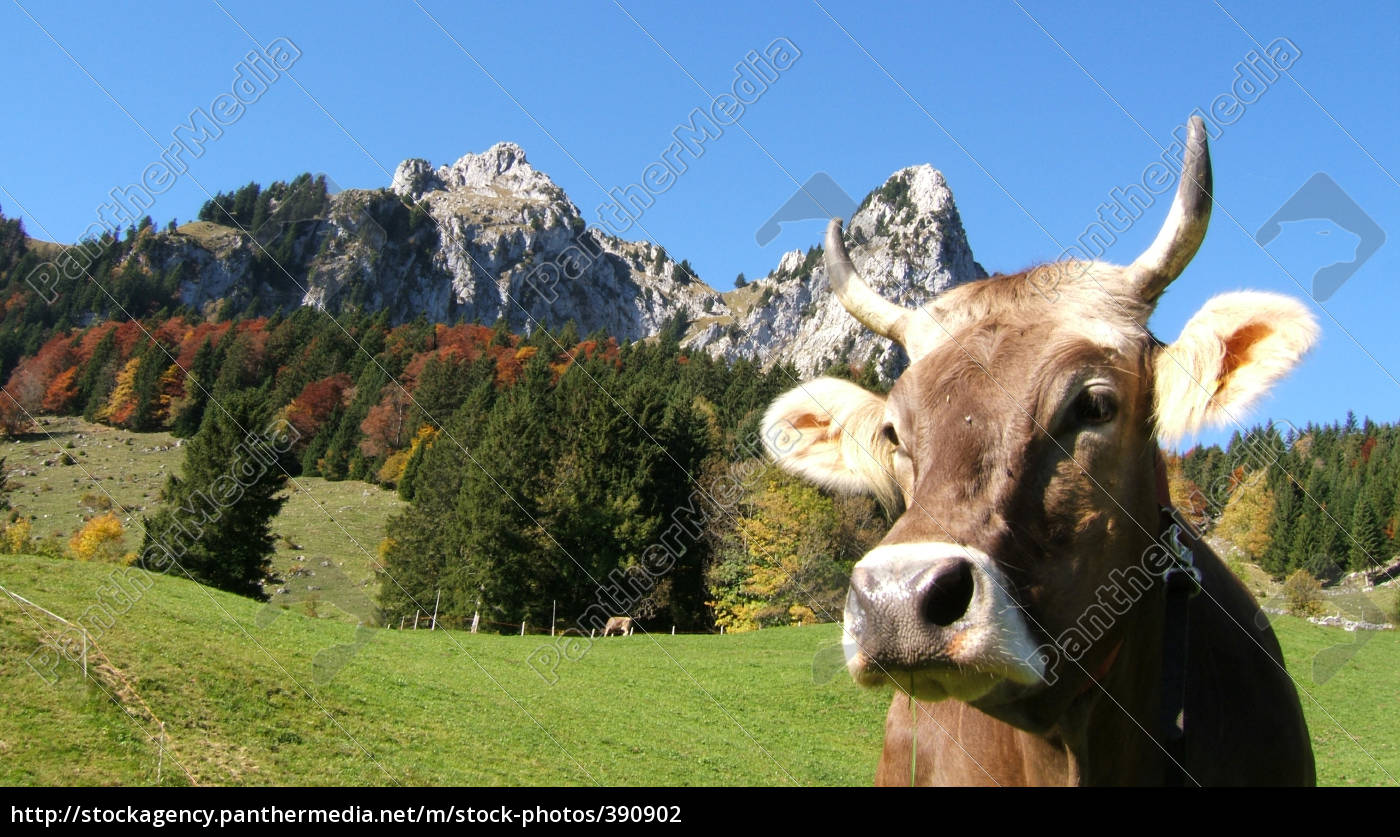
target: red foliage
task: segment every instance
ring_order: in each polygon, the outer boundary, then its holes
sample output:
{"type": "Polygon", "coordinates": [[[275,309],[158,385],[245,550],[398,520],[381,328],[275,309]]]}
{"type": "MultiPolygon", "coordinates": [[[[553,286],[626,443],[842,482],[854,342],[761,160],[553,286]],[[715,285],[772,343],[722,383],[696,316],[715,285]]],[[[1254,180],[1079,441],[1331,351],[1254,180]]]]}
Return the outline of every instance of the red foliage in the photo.
{"type": "Polygon", "coordinates": [[[214,345],[218,344],[230,327],[228,322],[216,323],[203,322],[189,330],[180,341],[176,355],[176,361],[182,369],[189,370],[200,347],[207,340],[214,345]]]}
{"type": "Polygon", "coordinates": [[[309,440],[319,432],[334,411],[349,400],[352,382],[347,374],[339,373],[306,385],[298,396],[288,405],[286,417],[301,435],[302,439],[309,440]]]}
{"type": "Polygon", "coordinates": [[[166,346],[179,346],[184,340],[191,330],[189,325],[182,317],[171,317],[157,324],[150,329],[152,337],[166,346]]]}
{"type": "Polygon", "coordinates": [[[453,326],[437,325],[435,332],[436,351],[443,356],[456,356],[471,362],[480,358],[486,351],[492,336],[492,330],[484,326],[463,324],[453,326]]]}
{"type": "Polygon", "coordinates": [[[23,362],[14,370],[4,387],[5,393],[10,397],[3,399],[7,401],[12,399],[18,402],[19,408],[34,414],[42,409],[42,403],[46,382],[38,373],[37,365],[31,357],[23,362]]]}
{"type": "Polygon", "coordinates": [[[51,339],[41,347],[38,353],[21,361],[12,374],[5,389],[20,402],[24,409],[32,413],[51,408],[45,406],[46,397],[52,381],[69,368],[77,364],[73,348],[74,338],[68,335],[60,335],[51,339]]]}
{"type": "Polygon", "coordinates": [[[81,333],[76,351],[79,363],[85,363],[92,357],[97,346],[108,334],[118,327],[116,322],[108,321],[92,327],[81,333]]]}
{"type": "Polygon", "coordinates": [[[375,457],[404,447],[408,442],[406,430],[412,402],[401,386],[391,384],[385,388],[385,394],[381,402],[372,408],[360,427],[366,438],[360,442],[360,449],[366,456],[375,457]]]}
{"type": "Polygon", "coordinates": [[[144,347],[148,339],[146,332],[141,323],[135,320],[128,320],[117,325],[116,332],[116,346],[118,358],[123,361],[129,359],[134,352],[144,347]]]}

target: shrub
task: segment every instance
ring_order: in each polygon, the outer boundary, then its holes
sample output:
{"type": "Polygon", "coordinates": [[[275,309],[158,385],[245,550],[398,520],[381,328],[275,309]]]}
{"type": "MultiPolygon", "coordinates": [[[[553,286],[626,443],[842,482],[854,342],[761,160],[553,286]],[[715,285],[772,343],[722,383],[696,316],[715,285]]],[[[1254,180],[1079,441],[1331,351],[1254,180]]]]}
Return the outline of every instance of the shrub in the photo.
{"type": "Polygon", "coordinates": [[[28,518],[21,517],[5,526],[3,533],[3,547],[6,553],[11,554],[26,553],[31,551],[31,524],[28,518]]]}
{"type": "Polygon", "coordinates": [[[1303,617],[1323,615],[1321,582],[1305,569],[1299,569],[1289,576],[1283,587],[1287,611],[1293,615],[1303,617]]]}
{"type": "Polygon", "coordinates": [[[122,547],[125,533],[121,522],[117,515],[111,512],[90,519],[83,527],[69,542],[69,546],[77,560],[84,561],[98,560],[103,561],[120,562],[123,557],[122,547]]]}

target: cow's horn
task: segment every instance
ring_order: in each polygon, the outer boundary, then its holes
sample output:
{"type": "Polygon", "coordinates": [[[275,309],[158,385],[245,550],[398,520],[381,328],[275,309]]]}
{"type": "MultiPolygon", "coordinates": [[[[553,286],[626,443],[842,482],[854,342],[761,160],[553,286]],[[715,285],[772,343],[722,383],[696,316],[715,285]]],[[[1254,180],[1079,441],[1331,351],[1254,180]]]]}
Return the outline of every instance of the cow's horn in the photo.
{"type": "Polygon", "coordinates": [[[1136,259],[1129,269],[1139,297],[1149,303],[1155,302],[1168,285],[1181,274],[1197,251],[1205,235],[1212,207],[1212,176],[1207,138],[1203,121],[1198,115],[1190,119],[1182,172],[1176,195],[1166,220],[1151,246],[1136,259]]]}
{"type": "Polygon", "coordinates": [[[860,322],[875,332],[904,345],[910,311],[886,300],[870,288],[855,268],[843,242],[841,219],[833,218],[830,222],[826,234],[824,260],[832,289],[848,312],[860,322]]]}

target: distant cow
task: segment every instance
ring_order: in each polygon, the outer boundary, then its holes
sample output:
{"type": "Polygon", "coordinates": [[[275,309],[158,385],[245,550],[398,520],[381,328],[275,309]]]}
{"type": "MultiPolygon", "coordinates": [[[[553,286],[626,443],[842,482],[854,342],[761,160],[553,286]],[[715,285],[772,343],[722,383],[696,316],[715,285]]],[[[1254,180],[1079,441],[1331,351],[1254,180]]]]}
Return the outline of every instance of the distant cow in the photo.
{"type": "Polygon", "coordinates": [[[611,617],[606,624],[602,636],[606,637],[614,633],[621,635],[631,635],[633,632],[633,619],[630,617],[611,617]]]}
{"type": "Polygon", "coordinates": [[[861,278],[846,249],[839,220],[829,226],[824,256],[832,289],[858,321],[905,347],[911,364],[886,397],[830,377],[809,381],[777,400],[767,413],[765,438],[782,468],[830,488],[874,494],[899,515],[883,541],[855,564],[844,615],[847,667],[859,684],[895,686],[877,780],[881,784],[1314,784],[1314,760],[1301,705],[1266,616],[1221,560],[1171,510],[1157,437],[1178,438],[1233,418],[1299,359],[1318,331],[1306,306],[1287,297],[1246,291],[1219,295],[1187,322],[1178,341],[1163,345],[1144,328],[1159,298],[1192,258],[1206,233],[1212,182],[1204,124],[1193,117],[1177,197],[1155,242],[1128,267],[1070,261],[958,286],[916,310],[883,299],[861,278]]]}

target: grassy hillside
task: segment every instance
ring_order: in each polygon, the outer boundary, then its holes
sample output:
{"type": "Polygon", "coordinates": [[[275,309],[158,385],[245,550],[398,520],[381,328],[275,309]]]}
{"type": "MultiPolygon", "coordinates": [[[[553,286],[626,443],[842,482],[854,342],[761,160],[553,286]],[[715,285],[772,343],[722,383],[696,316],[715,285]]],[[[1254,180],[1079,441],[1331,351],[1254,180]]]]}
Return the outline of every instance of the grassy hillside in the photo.
{"type": "MultiPolygon", "coordinates": [[[[596,644],[581,661],[561,663],[558,683],[548,686],[524,661],[548,637],[506,637],[445,632],[361,630],[330,622],[197,587],[181,579],[138,575],[152,584],[99,640],[104,651],[166,727],[172,755],[162,766],[163,783],[199,783],[428,784],[868,784],[873,776],[887,696],[858,690],[843,677],[813,686],[813,653],[838,637],[835,626],[782,629],[737,636],[635,636],[596,644]]],[[[132,719],[82,680],[76,664],[61,662],[49,687],[25,663],[37,645],[40,626],[7,598],[0,601],[0,754],[0,784],[147,784],[155,781],[156,748],[135,726],[154,727],[143,708],[135,706],[132,719]]],[[[112,566],[0,556],[0,584],[72,619],[100,598],[112,566]]],[[[110,674],[103,683],[115,693],[122,685],[110,674]]]]}
{"type": "MultiPolygon", "coordinates": [[[[113,510],[123,520],[128,550],[139,548],[142,516],[153,512],[167,476],[179,473],[184,453],[179,440],[165,432],[136,433],[68,417],[45,418],[38,431],[0,445],[11,488],[9,499],[14,510],[31,517],[34,537],[68,540],[91,516],[113,510]]],[[[372,564],[387,518],[404,505],[394,492],[358,481],[329,482],[323,478],[299,478],[289,487],[288,500],[271,528],[280,536],[272,570],[283,581],[267,588],[277,604],[322,616],[357,622],[373,615],[377,583],[372,564]]]]}
{"type": "MultiPolygon", "coordinates": [[[[0,784],[150,784],[156,780],[156,746],[141,732],[165,721],[170,755],[162,764],[162,783],[409,784],[869,784],[880,747],[886,694],[857,690],[844,676],[828,677],[836,626],[777,629],[735,636],[636,636],[597,643],[579,662],[560,662],[558,683],[548,686],[525,662],[546,638],[357,629],[197,587],[183,580],[116,570],[127,589],[150,587],[101,634],[99,644],[126,680],[92,662],[104,687],[85,684],[76,664],[64,661],[46,671],[56,676],[49,686],[26,663],[49,624],[0,596],[0,770],[0,784]]],[[[1392,718],[1400,697],[1400,633],[1350,634],[1281,616],[1276,624],[1293,674],[1302,688],[1323,784],[1384,785],[1400,774],[1400,737],[1392,718]]],[[[111,601],[112,566],[0,556],[0,584],[70,618],[94,604],[111,601]]]]}

